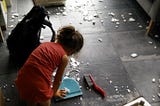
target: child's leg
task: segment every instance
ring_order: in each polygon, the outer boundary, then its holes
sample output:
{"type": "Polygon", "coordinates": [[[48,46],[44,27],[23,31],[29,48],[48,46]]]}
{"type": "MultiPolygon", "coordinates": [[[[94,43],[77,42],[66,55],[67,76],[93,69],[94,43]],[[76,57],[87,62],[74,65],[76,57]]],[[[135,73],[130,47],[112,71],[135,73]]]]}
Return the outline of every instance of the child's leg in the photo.
{"type": "Polygon", "coordinates": [[[38,103],[38,106],[51,106],[51,99],[48,100],[44,102],[38,103]]]}

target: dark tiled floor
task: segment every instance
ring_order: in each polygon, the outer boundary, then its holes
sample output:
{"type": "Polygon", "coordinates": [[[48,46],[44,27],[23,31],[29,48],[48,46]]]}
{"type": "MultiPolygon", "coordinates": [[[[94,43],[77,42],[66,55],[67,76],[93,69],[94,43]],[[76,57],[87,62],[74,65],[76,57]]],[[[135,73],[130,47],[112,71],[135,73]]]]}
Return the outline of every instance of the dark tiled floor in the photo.
{"type": "MultiPolygon", "coordinates": [[[[120,106],[123,104],[140,96],[144,96],[153,106],[160,106],[160,98],[158,98],[157,93],[160,92],[158,79],[160,79],[159,67],[160,63],[159,58],[160,60],[160,46],[155,42],[147,36],[145,34],[148,18],[142,9],[136,4],[135,0],[79,0],[67,0],[66,5],[59,7],[51,7],[47,8],[50,13],[50,19],[53,24],[54,29],[57,30],[61,26],[71,24],[75,26],[84,36],[85,40],[85,44],[77,59],[77,60],[81,62],[80,67],[81,72],[80,73],[81,77],[80,84],[82,86],[83,96],[56,103],[52,101],[53,105],[64,106],[72,106],[76,105],[83,106],[120,106]],[[82,78],[84,73],[92,73],[94,77],[96,82],[107,92],[107,96],[105,99],[101,99],[100,96],[93,91],[88,91],[84,85],[82,78]],[[108,15],[109,11],[115,13],[115,18],[119,19],[119,24],[117,29],[115,23],[111,22],[112,16],[108,15]],[[131,58],[130,55],[132,53],[138,53],[139,56],[136,58],[131,58]],[[136,20],[133,22],[129,22],[128,19],[132,17],[136,20]],[[155,83],[151,82],[154,77],[156,81],[155,83]],[[122,16],[125,16],[126,22],[124,22],[122,16]],[[129,15],[130,12],[133,15],[129,15]],[[152,41],[152,44],[148,43],[152,41]],[[101,39],[103,41],[98,41],[101,39]]],[[[8,51],[6,47],[6,43],[2,43],[0,46],[0,85],[2,88],[5,96],[6,102],[6,106],[23,106],[23,102],[19,101],[17,92],[14,86],[14,81],[17,72],[19,68],[15,67],[14,63],[9,63],[8,51]]],[[[32,8],[33,4],[31,0],[14,0],[12,7],[8,9],[8,26],[12,25],[16,25],[19,19],[32,8]],[[11,15],[14,13],[18,13],[19,17],[14,19],[14,21],[11,21],[11,15]]],[[[45,29],[41,32],[45,39],[42,42],[50,40],[50,33],[48,29],[45,29]]],[[[5,32],[5,37],[6,39],[9,33],[13,28],[8,28],[5,32]]]]}

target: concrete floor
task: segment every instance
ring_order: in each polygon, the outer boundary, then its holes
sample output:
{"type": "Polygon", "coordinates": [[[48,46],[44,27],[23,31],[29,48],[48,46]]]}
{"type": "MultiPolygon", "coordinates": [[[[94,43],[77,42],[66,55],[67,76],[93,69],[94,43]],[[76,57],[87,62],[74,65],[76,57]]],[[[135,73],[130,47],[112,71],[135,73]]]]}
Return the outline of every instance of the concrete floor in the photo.
{"type": "MultiPolygon", "coordinates": [[[[80,76],[81,80],[79,82],[82,87],[83,95],[82,97],[78,97],[56,103],[57,102],[52,101],[52,105],[65,106],[72,106],[76,105],[83,106],[121,106],[126,103],[142,95],[152,106],[160,106],[160,99],[157,95],[160,91],[160,82],[158,81],[160,78],[160,55],[160,47],[159,43],[158,43],[147,36],[145,34],[149,19],[145,13],[134,0],[67,0],[65,6],[57,7],[48,7],[47,9],[50,13],[50,20],[52,23],[55,30],[64,25],[68,25],[69,24],[73,25],[83,34],[85,41],[84,47],[79,54],[77,60],[81,62],[80,67],[80,76]],[[83,74],[87,73],[91,73],[94,77],[97,84],[103,88],[107,92],[107,97],[103,99],[96,93],[93,91],[88,91],[84,85],[83,78],[83,74]],[[119,19],[118,23],[111,22],[112,16],[108,14],[112,12],[115,14],[114,18],[119,19]],[[139,57],[133,58],[130,56],[133,53],[137,53],[139,57]],[[128,21],[130,17],[136,20],[132,22],[128,21]],[[124,22],[123,16],[124,16],[127,22],[124,22]],[[155,82],[151,81],[155,78],[155,82]]],[[[9,62],[9,55],[8,51],[6,47],[6,43],[0,43],[0,85],[4,93],[5,98],[6,102],[6,106],[24,106],[23,102],[19,100],[17,91],[14,85],[14,80],[18,71],[19,67],[15,67],[14,64],[9,62]]],[[[31,9],[33,5],[32,0],[12,0],[13,4],[8,10],[8,26],[17,24],[18,20],[31,9]],[[16,19],[11,19],[12,13],[18,13],[19,15],[16,19]]],[[[41,42],[49,41],[51,37],[51,32],[47,28],[42,31],[41,35],[45,38],[41,42]]],[[[6,40],[8,35],[13,28],[8,27],[7,31],[4,31],[5,37],[6,40]]]]}

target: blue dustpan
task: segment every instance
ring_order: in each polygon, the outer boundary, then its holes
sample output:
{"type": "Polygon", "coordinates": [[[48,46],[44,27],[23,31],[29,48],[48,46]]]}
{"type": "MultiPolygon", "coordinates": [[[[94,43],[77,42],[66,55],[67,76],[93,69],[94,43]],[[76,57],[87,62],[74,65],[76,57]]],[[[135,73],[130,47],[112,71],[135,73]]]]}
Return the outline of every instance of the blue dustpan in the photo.
{"type": "Polygon", "coordinates": [[[66,89],[66,87],[69,91],[65,97],[63,98],[56,98],[55,100],[57,101],[71,98],[75,97],[80,96],[83,94],[80,88],[79,84],[75,79],[66,77],[62,80],[62,82],[59,88],[60,89],[66,89]]]}

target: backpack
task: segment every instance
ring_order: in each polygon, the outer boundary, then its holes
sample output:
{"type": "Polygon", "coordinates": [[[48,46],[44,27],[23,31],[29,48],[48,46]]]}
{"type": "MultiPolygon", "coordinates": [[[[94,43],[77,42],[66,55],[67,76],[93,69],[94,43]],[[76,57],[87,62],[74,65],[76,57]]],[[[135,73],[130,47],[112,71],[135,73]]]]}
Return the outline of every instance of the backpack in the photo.
{"type": "Polygon", "coordinates": [[[54,42],[55,38],[55,32],[53,28],[52,29],[52,25],[49,21],[49,19],[48,13],[45,9],[44,7],[38,6],[34,6],[27,14],[15,27],[11,32],[11,33],[8,37],[6,41],[7,43],[7,47],[9,51],[10,57],[13,61],[21,65],[23,64],[34,49],[40,45],[40,38],[41,28],[45,28],[45,26],[47,26],[51,29],[52,33],[51,43],[52,42],[54,42]],[[48,20],[46,20],[46,16],[48,19],[48,20]]]}

